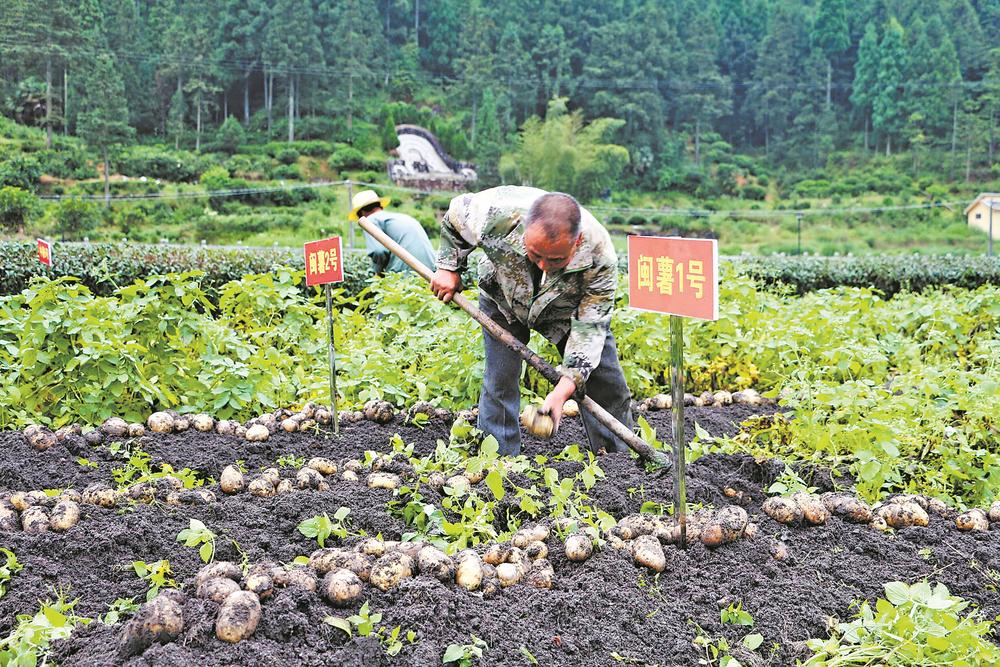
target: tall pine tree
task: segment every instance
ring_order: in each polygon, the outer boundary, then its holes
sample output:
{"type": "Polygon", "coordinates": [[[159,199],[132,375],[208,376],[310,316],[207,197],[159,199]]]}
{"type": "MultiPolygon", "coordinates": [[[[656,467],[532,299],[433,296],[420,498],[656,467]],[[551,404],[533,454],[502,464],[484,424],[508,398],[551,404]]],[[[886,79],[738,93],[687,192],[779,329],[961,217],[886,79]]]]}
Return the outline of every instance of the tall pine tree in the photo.
{"type": "Polygon", "coordinates": [[[907,67],[904,30],[895,18],[891,18],[885,28],[882,40],[879,45],[879,59],[877,73],[875,94],[872,101],[873,125],[885,138],[886,154],[890,156],[893,138],[898,138],[906,118],[906,108],[903,91],[904,78],[907,67]]]}

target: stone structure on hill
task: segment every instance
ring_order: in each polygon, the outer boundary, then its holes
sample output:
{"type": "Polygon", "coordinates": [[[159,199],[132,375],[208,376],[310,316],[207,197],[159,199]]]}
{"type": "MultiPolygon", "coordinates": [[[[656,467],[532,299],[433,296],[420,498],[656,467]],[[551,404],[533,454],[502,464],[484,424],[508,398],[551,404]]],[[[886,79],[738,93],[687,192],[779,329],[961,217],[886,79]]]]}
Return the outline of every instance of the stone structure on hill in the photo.
{"type": "Polygon", "coordinates": [[[427,190],[465,190],[478,179],[473,165],[457,161],[447,154],[434,134],[421,126],[402,124],[395,127],[400,146],[394,151],[396,157],[388,162],[389,175],[395,184],[427,190]]]}

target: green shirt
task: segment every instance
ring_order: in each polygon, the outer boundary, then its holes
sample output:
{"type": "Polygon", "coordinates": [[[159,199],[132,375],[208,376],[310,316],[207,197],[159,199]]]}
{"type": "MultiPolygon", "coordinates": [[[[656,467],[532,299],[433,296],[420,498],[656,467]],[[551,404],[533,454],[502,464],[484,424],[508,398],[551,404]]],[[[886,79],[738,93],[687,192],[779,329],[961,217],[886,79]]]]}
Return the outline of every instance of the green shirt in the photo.
{"type": "MultiPolygon", "coordinates": [[[[417,220],[409,215],[382,210],[366,217],[369,221],[376,225],[392,239],[398,243],[432,271],[436,270],[435,252],[425,231],[417,220]]],[[[402,272],[411,270],[403,261],[394,255],[369,234],[365,232],[366,249],[374,264],[376,272],[402,272]]]]}

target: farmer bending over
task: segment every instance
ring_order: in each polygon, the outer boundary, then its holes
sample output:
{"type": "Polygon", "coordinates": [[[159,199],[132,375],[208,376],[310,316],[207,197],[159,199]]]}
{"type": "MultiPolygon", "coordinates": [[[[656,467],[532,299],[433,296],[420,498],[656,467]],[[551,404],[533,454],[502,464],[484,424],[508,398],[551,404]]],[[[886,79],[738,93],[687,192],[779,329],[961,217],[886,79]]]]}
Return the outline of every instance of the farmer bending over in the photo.
{"type": "MultiPolygon", "coordinates": [[[[558,428],[564,402],[579,388],[627,426],[631,427],[630,396],[609,327],[617,280],[617,257],[608,233],[598,221],[569,195],[526,187],[504,186],[454,198],[441,223],[441,243],[431,287],[436,296],[447,303],[461,287],[461,274],[465,269],[468,256],[477,246],[485,252],[479,263],[479,309],[526,344],[533,329],[555,344],[564,360],[558,369],[564,376],[546,397],[541,410],[548,411],[558,428]]],[[[479,406],[478,427],[498,439],[501,455],[520,454],[519,393],[522,357],[484,332],[485,372],[479,406]]],[[[592,450],[625,451],[626,446],[587,412],[581,413],[592,450]]]]}
{"type": "MultiPolygon", "coordinates": [[[[387,197],[381,198],[372,190],[363,190],[352,197],[352,209],[348,216],[351,221],[357,221],[360,216],[366,217],[390,237],[432,270],[435,268],[433,247],[425,231],[417,220],[408,215],[384,210],[391,200],[387,197]]],[[[365,231],[366,250],[373,263],[374,272],[379,276],[387,272],[397,272],[412,271],[404,262],[390,252],[365,231]]]]}

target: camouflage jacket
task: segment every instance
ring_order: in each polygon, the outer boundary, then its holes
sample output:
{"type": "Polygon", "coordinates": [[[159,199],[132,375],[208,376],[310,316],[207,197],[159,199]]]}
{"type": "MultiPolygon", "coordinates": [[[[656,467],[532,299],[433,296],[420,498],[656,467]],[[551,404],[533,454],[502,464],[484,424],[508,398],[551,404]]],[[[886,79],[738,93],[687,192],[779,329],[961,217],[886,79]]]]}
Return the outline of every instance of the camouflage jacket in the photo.
{"type": "Polygon", "coordinates": [[[477,193],[461,195],[453,199],[441,223],[441,241],[437,263],[438,268],[461,272],[465,270],[468,256],[477,246],[485,252],[479,263],[479,286],[496,304],[509,321],[520,322],[537,331],[554,344],[568,336],[560,372],[571,377],[580,387],[585,383],[591,371],[599,365],[613,307],[617,275],[617,257],[608,232],[588,211],[582,209],[581,231],[583,238],[571,261],[564,269],[546,274],[536,292],[530,273],[531,264],[525,252],[523,219],[534,200],[546,192],[535,188],[512,186],[502,186],[477,193]]]}

